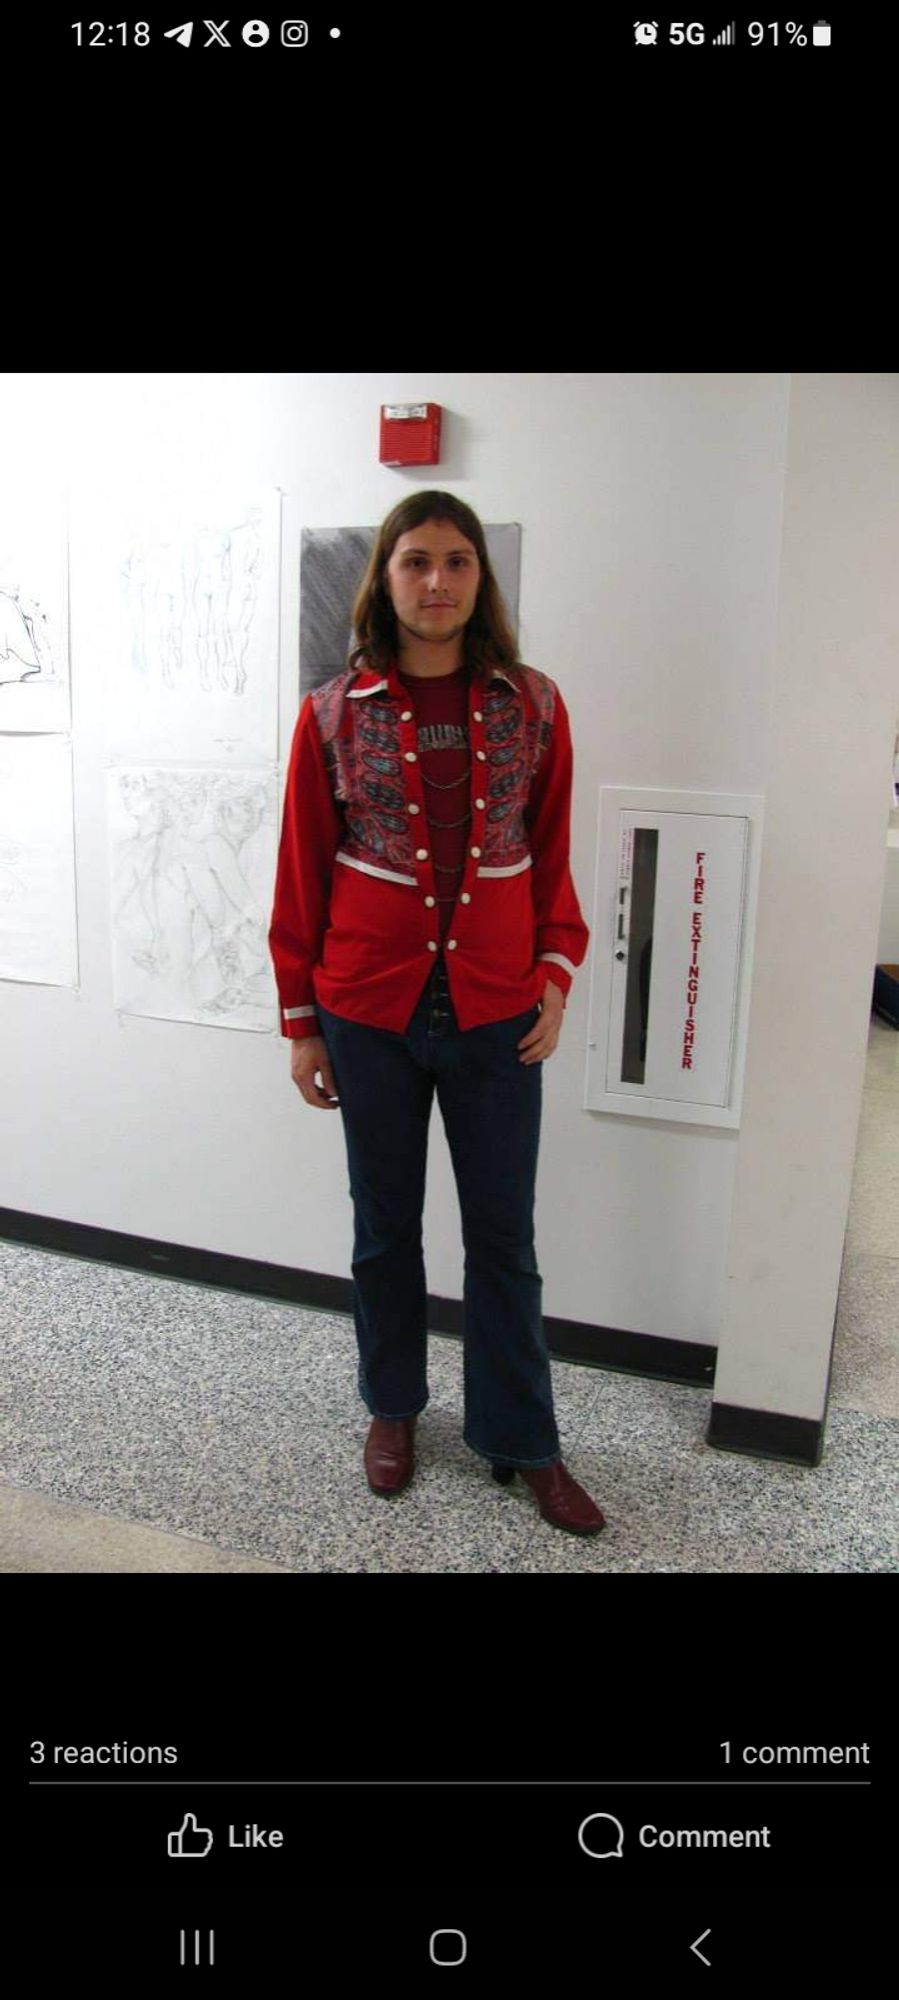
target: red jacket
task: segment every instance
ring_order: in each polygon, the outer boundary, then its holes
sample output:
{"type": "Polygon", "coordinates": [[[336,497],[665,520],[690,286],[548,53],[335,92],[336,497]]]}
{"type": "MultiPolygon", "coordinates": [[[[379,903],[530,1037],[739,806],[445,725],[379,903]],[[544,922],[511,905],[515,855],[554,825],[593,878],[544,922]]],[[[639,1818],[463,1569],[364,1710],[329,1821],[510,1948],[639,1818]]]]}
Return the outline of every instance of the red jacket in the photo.
{"type": "MultiPolygon", "coordinates": [[[[345,670],[305,696],[299,713],[288,766],[269,944],[278,989],[283,1035],[292,1039],[320,1032],[315,1002],[346,1018],[404,1034],[425,985],[441,942],[414,705],[392,662],[386,676],[366,668],[345,670]],[[361,752],[373,743],[376,732],[377,767],[402,793],[408,825],[374,807],[361,752]]],[[[518,1014],[536,1005],[550,976],[566,995],[590,942],[568,865],[573,758],[568,714],[555,682],[536,669],[521,665],[467,678],[468,730],[471,760],[470,823],[465,871],[443,944],[450,993],[461,1030],[518,1014]],[[490,817],[490,795],[503,803],[490,817]]]]}

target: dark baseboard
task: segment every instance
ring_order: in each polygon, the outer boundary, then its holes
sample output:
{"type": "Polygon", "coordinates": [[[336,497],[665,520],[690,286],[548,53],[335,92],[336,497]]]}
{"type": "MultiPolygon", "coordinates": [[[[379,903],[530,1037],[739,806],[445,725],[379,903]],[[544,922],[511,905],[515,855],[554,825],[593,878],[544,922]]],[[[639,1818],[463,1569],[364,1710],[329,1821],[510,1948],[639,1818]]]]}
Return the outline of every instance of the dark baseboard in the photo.
{"type": "Polygon", "coordinates": [[[713,1402],[706,1438],[708,1444],[726,1450],[756,1457],[770,1458],[810,1467],[818,1464],[823,1454],[824,1422],[780,1413],[713,1402]]]}
{"type": "MultiPolygon", "coordinates": [[[[276,1265],[0,1207],[0,1238],[92,1261],[109,1263],[178,1280],[353,1315],[352,1279],[276,1265]]],[[[712,1387],[718,1351],[708,1345],[544,1316],[544,1329],[550,1354],[559,1360],[676,1383],[712,1387]]],[[[809,1419],[713,1403],[706,1437],[710,1446],[760,1457],[770,1457],[807,1466],[820,1462],[824,1426],[809,1419]]],[[[461,1340],[463,1329],[463,1302],[428,1294],[428,1326],[432,1332],[461,1340]]]]}

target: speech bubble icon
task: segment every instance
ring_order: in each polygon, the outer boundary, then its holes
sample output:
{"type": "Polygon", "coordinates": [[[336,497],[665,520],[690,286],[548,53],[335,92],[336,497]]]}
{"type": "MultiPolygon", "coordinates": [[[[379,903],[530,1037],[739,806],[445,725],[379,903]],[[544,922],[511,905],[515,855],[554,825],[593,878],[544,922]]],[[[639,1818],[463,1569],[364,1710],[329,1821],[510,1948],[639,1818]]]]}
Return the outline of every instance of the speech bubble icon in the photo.
{"type": "Polygon", "coordinates": [[[578,1840],[583,1850],[592,1858],[622,1858],[623,1840],[624,1836],[622,1823],[610,1813],[594,1813],[583,1821],[578,1831],[578,1840]],[[586,1829],[590,1829],[589,1839],[597,1844],[590,1845],[585,1835],[586,1829]]]}

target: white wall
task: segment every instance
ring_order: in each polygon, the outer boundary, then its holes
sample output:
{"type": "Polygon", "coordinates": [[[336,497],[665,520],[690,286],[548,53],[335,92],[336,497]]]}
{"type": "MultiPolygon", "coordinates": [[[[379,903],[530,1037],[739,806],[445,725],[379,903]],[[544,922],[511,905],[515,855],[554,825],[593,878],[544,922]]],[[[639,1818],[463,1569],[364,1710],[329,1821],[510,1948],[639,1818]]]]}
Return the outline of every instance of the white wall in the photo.
{"type": "MultiPolygon", "coordinates": [[[[815,1417],[821,1412],[856,1132],[882,881],[896,700],[897,577],[895,488],[899,403],[895,376],[395,374],[6,377],[0,387],[7,478],[20,456],[70,480],[72,512],[72,656],[80,991],[0,983],[6,1133],[0,1205],[317,1271],[349,1274],[352,1222],[341,1118],[308,1108],[292,1085],[284,1040],[115,1014],[112,997],[100,675],[92,648],[91,506],[145,480],[220,476],[283,488],[281,757],[285,759],[298,706],[299,543],[302,525],[377,523],[398,498],[425,485],[448,486],[489,520],[523,523],[521,656],[557,679],[572,717],[575,751],[571,869],[590,924],[598,788],[603,784],[767,793],[765,849],[744,1117],[740,1132],[612,1117],[581,1108],[589,961],[576,977],[558,1050],[546,1065],[536,1232],[546,1314],[723,1346],[718,1398],[815,1417]],[[445,460],[439,467],[402,473],[378,466],[379,404],[427,397],[445,406],[445,460]],[[791,1203],[787,1220],[763,1191],[773,1160],[791,1203]],[[813,1167],[826,1159],[821,1205],[789,1163],[813,1167]],[[812,1316],[798,1354],[795,1326],[812,1316]]],[[[449,1154],[435,1103],[425,1222],[429,1289],[461,1297],[462,1242],[449,1154]]]]}
{"type": "Polygon", "coordinates": [[[716,1401],[817,1418],[823,1411],[861,1104],[886,864],[899,666],[899,377],[854,374],[794,376],[790,406],[777,638],[777,661],[766,784],[767,800],[744,1097],[715,1389],[716,1401]]]}

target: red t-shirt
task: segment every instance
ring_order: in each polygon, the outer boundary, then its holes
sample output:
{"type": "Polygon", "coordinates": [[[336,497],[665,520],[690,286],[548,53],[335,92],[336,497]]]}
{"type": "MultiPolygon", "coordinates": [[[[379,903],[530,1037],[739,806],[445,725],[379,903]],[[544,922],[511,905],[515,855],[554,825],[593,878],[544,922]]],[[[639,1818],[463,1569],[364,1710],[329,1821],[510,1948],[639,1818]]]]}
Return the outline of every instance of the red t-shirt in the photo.
{"type": "Polygon", "coordinates": [[[432,678],[416,677],[398,670],[398,677],[414,710],[432,863],[436,879],[437,934],[442,945],[447,935],[465,871],[468,834],[472,820],[469,779],[471,763],[468,735],[469,672],[463,665],[451,674],[432,678]]]}

